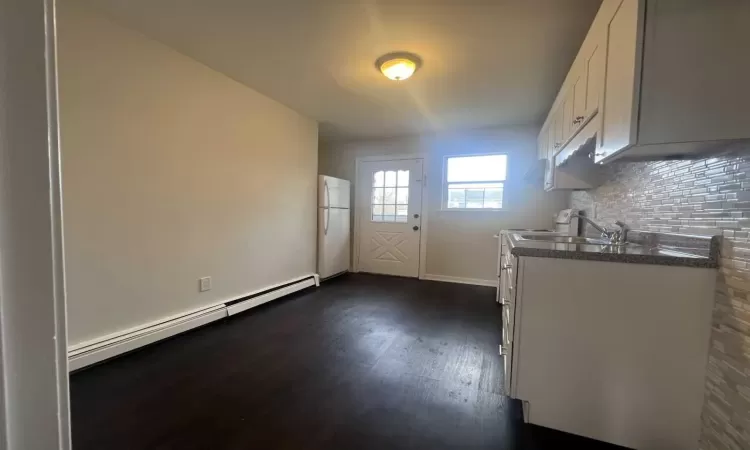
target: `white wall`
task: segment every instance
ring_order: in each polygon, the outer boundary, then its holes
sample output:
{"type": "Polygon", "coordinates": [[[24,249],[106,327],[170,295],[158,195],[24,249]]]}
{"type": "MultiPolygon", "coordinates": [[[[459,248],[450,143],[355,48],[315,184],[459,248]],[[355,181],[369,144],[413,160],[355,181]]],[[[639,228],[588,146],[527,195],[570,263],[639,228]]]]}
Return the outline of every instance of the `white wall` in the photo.
{"type": "Polygon", "coordinates": [[[67,358],[65,344],[65,304],[60,216],[60,201],[55,78],[53,0],[0,0],[0,346],[0,392],[0,449],[69,449],[67,358]]]}
{"type": "Polygon", "coordinates": [[[422,154],[426,159],[428,224],[427,231],[426,274],[496,281],[497,241],[492,236],[503,228],[528,227],[549,227],[553,225],[552,214],[567,206],[567,193],[546,193],[540,188],[527,185],[523,180],[523,173],[537,157],[536,140],[538,127],[501,127],[458,132],[363,141],[322,143],[320,154],[320,173],[354,180],[356,157],[401,154],[422,154]],[[443,160],[445,155],[507,152],[509,160],[508,178],[504,198],[508,208],[504,211],[441,211],[443,160]]]}
{"type": "Polygon", "coordinates": [[[136,32],[121,27],[68,1],[59,4],[59,66],[65,239],[70,345],[247,295],[251,291],[315,272],[316,220],[317,124],[276,102],[136,32]],[[214,289],[198,293],[198,278],[211,275],[214,289]]]}

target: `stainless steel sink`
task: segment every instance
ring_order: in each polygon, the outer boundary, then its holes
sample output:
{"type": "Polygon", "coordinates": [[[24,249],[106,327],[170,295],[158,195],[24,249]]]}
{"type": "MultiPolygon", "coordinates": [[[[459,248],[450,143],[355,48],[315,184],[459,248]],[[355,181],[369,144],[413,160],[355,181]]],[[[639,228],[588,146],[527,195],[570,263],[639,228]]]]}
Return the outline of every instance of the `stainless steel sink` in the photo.
{"type": "Polygon", "coordinates": [[[553,243],[576,244],[605,245],[611,245],[608,241],[600,239],[595,239],[583,237],[571,236],[543,235],[527,235],[519,234],[517,239],[518,241],[527,240],[549,242],[553,243]]]}

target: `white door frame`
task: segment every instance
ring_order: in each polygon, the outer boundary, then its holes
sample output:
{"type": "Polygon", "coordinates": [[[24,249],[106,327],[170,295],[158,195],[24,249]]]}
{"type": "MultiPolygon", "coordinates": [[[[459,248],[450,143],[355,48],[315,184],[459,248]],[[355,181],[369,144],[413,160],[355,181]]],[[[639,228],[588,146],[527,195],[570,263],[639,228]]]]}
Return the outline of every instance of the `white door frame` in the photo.
{"type": "Polygon", "coordinates": [[[0,449],[70,449],[68,375],[59,148],[56,57],[55,0],[0,0],[0,162],[0,392],[0,449]]]}
{"type": "Polygon", "coordinates": [[[421,153],[415,153],[413,154],[381,155],[357,157],[355,162],[354,197],[354,215],[352,244],[353,252],[353,265],[352,272],[359,272],[360,222],[360,218],[362,210],[362,206],[359,202],[361,191],[360,193],[359,175],[362,163],[369,162],[374,162],[422,159],[422,204],[420,205],[421,231],[420,237],[419,270],[418,279],[424,279],[426,272],[426,247],[427,237],[429,196],[427,178],[427,169],[428,159],[426,155],[421,153]]]}

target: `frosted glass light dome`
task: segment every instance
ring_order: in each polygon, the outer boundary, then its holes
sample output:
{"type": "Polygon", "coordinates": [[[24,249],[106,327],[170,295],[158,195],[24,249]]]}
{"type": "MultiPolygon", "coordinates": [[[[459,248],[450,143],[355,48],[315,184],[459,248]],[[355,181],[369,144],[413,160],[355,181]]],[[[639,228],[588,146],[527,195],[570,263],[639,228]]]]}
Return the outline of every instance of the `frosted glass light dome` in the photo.
{"type": "Polygon", "coordinates": [[[405,53],[393,53],[391,54],[385,55],[376,61],[376,65],[383,75],[392,80],[397,81],[402,81],[411,77],[419,67],[421,62],[416,55],[405,53]]]}

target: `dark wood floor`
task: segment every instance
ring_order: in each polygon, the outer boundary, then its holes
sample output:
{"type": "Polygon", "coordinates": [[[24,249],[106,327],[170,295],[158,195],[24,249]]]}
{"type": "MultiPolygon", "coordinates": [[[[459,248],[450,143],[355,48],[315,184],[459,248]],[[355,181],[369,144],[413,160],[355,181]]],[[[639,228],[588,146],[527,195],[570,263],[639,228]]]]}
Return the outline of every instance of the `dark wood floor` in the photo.
{"type": "Polygon", "coordinates": [[[605,448],[589,441],[522,425],[519,404],[501,395],[502,375],[498,346],[501,341],[501,314],[490,288],[366,275],[346,275],[314,288],[71,375],[73,438],[74,450],[159,449],[440,449],[447,448],[502,449],[558,448],[563,442],[578,447],[605,448]]]}

